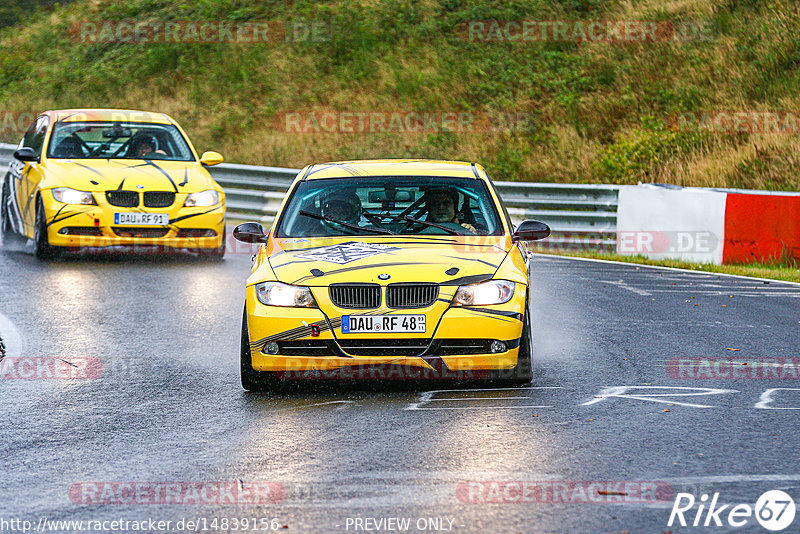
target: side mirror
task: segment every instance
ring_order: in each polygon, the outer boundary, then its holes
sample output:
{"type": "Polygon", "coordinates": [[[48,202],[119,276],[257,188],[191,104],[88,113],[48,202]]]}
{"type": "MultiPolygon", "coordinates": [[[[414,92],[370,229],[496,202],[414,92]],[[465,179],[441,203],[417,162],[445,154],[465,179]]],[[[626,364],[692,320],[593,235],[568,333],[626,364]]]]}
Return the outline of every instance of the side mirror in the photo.
{"type": "Polygon", "coordinates": [[[263,243],[266,239],[265,233],[261,224],[253,222],[246,222],[235,227],[233,231],[234,238],[237,240],[248,243],[263,243]]]}
{"type": "Polygon", "coordinates": [[[534,241],[546,238],[550,235],[551,231],[550,227],[546,224],[542,222],[534,220],[524,220],[512,235],[512,239],[515,241],[534,241]]]}
{"type": "Polygon", "coordinates": [[[205,166],[213,166],[221,163],[224,161],[224,157],[220,154],[216,152],[208,151],[203,153],[200,159],[200,163],[205,166]]]}
{"type": "Polygon", "coordinates": [[[32,148],[24,147],[14,152],[13,157],[19,161],[28,162],[39,162],[39,157],[32,148]]]}

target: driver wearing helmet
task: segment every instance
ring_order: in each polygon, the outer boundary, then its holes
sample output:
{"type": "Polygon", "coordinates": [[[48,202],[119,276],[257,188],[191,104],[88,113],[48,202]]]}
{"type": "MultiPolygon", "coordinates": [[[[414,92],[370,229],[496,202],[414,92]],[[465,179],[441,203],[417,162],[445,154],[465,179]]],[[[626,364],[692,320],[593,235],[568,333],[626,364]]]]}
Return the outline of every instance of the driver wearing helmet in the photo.
{"type": "Polygon", "coordinates": [[[156,150],[157,146],[157,142],[153,136],[148,134],[136,134],[131,141],[131,147],[128,153],[128,157],[141,158],[152,158],[155,154],[162,155],[166,155],[166,152],[162,150],[156,150]]]}
{"type": "Polygon", "coordinates": [[[354,192],[348,191],[338,191],[331,194],[322,201],[321,210],[322,216],[327,218],[321,222],[329,229],[336,230],[337,234],[342,232],[342,230],[347,231],[347,227],[340,225],[333,221],[328,219],[332,219],[353,225],[358,225],[361,218],[362,210],[362,205],[360,199],[354,192]]]}

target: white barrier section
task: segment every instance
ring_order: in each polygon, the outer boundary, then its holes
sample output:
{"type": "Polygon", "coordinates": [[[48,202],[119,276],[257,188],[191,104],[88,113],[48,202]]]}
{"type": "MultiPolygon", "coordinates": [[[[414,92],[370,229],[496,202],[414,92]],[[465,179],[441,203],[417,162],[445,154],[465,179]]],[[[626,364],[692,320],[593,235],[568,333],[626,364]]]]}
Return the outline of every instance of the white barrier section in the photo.
{"type": "Polygon", "coordinates": [[[619,194],[617,229],[617,253],[625,255],[640,255],[655,259],[673,259],[701,263],[721,264],[723,256],[726,199],[728,193],[716,191],[691,188],[671,188],[649,185],[622,187],[619,194]]]}

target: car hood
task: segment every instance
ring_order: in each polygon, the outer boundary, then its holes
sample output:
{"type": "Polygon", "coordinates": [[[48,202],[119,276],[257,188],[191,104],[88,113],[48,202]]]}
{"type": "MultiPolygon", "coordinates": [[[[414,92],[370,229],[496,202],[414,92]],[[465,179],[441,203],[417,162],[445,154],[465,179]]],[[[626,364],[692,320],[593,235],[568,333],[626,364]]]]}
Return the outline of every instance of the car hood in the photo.
{"type": "Polygon", "coordinates": [[[41,184],[42,188],[63,186],[85,191],[102,191],[119,189],[194,192],[212,188],[218,189],[209,173],[196,162],[181,162],[158,160],[57,160],[47,159],[46,166],[45,181],[41,184]]]}
{"type": "Polygon", "coordinates": [[[410,282],[429,282],[452,285],[471,283],[491,278],[500,266],[512,245],[511,240],[504,236],[400,236],[361,238],[353,236],[343,238],[270,239],[266,247],[270,265],[278,280],[286,283],[308,286],[325,286],[335,283],[375,283],[382,284],[410,282]]]}

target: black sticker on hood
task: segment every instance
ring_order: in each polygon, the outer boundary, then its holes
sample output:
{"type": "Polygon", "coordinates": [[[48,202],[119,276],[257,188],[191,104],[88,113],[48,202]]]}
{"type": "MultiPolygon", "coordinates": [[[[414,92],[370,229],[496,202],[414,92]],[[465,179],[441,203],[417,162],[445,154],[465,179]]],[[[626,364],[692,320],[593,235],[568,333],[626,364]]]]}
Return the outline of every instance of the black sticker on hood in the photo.
{"type": "Polygon", "coordinates": [[[375,243],[369,243],[352,241],[345,243],[307,250],[300,254],[296,254],[294,257],[329,262],[337,264],[345,264],[372,256],[400,249],[396,247],[375,243]]]}

